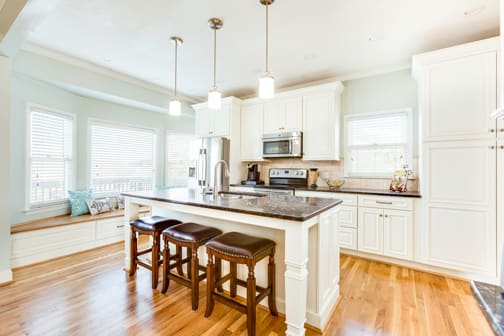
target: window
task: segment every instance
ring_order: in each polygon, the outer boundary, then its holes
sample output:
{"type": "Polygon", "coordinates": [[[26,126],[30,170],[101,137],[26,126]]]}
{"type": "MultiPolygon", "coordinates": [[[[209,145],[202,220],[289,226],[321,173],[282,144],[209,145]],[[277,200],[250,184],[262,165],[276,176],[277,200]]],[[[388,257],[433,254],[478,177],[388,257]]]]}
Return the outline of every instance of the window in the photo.
{"type": "Polygon", "coordinates": [[[194,176],[198,155],[198,151],[200,147],[200,141],[194,135],[178,134],[167,134],[166,151],[166,183],[168,187],[196,187],[194,176]],[[190,183],[194,180],[194,184],[190,183]]]}
{"type": "Polygon", "coordinates": [[[372,178],[387,177],[391,177],[394,171],[403,167],[403,164],[411,164],[411,142],[412,138],[411,133],[411,109],[405,109],[398,111],[351,116],[345,118],[346,143],[345,158],[345,177],[368,177],[372,178]]]}
{"type": "Polygon", "coordinates": [[[156,141],[156,132],[151,130],[118,126],[104,123],[91,123],[91,187],[95,193],[114,193],[151,190],[154,188],[156,141]]]}
{"type": "Polygon", "coordinates": [[[28,163],[29,175],[28,208],[33,208],[55,203],[61,203],[67,199],[67,191],[72,188],[73,180],[73,153],[74,119],[72,115],[56,112],[46,108],[34,105],[29,105],[28,109],[29,113],[29,158],[28,163]]]}

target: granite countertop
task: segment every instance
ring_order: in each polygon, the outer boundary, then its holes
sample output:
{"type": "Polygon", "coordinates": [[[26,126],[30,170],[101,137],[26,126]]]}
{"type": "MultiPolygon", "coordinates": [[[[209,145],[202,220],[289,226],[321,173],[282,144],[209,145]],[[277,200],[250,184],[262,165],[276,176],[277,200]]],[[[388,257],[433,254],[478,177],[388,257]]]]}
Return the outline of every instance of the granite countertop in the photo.
{"type": "Polygon", "coordinates": [[[262,189],[282,189],[300,191],[330,192],[337,193],[342,193],[361,194],[383,196],[389,196],[408,197],[421,198],[421,194],[417,191],[399,192],[393,192],[389,190],[382,190],[359,188],[340,188],[320,187],[313,188],[309,187],[284,188],[275,186],[263,185],[249,185],[233,184],[230,186],[237,187],[244,187],[262,189]]]}
{"type": "Polygon", "coordinates": [[[248,214],[290,220],[303,222],[325,211],[342,203],[342,200],[308,197],[297,197],[286,194],[273,194],[245,193],[247,197],[242,199],[236,198],[218,198],[214,199],[212,195],[202,195],[199,189],[175,188],[173,189],[167,189],[142,192],[123,193],[122,196],[139,198],[192,206],[215,209],[248,214]],[[248,198],[252,196],[260,196],[253,198],[248,198]]]}

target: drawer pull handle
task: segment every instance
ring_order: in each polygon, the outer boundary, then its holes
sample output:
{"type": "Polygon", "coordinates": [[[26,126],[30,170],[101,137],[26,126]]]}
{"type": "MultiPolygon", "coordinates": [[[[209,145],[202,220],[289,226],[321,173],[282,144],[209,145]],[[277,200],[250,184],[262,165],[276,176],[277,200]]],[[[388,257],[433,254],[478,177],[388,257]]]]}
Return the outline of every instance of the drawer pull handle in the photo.
{"type": "Polygon", "coordinates": [[[376,201],[376,205],[377,204],[392,205],[393,203],[394,202],[386,201],[376,201]]]}
{"type": "Polygon", "coordinates": [[[116,228],[124,228],[125,225],[124,224],[122,225],[117,225],[116,228]]]}

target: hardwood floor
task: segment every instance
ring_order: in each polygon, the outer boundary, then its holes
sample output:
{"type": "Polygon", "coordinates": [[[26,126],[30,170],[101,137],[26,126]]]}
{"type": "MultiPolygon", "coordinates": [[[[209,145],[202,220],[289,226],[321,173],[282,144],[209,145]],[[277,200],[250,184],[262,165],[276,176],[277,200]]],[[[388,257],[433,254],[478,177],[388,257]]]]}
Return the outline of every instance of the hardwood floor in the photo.
{"type": "MultiPolygon", "coordinates": [[[[0,335],[199,335],[246,335],[246,316],[217,302],[213,315],[208,319],[204,318],[205,290],[201,289],[200,308],[196,313],[191,310],[189,288],[172,283],[167,296],[151,289],[150,272],[140,268],[135,278],[128,278],[122,269],[124,259],[122,245],[119,244],[20,269],[14,271],[15,284],[0,288],[0,335]]],[[[341,299],[324,334],[335,335],[493,335],[470,290],[469,283],[349,256],[341,256],[341,299]]],[[[258,309],[257,325],[259,335],[284,335],[285,329],[282,317],[271,317],[266,310],[258,309]]],[[[319,335],[308,330],[308,336],[319,335]]]]}

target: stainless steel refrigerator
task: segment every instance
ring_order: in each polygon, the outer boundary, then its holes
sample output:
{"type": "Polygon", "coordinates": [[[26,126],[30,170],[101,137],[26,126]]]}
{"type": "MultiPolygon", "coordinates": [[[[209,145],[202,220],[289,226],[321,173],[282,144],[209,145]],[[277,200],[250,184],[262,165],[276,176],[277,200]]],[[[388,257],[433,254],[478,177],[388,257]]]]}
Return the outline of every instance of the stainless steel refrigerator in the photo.
{"type": "Polygon", "coordinates": [[[196,140],[197,144],[199,141],[199,147],[197,150],[197,158],[196,167],[191,167],[189,174],[190,180],[189,187],[202,189],[202,191],[210,191],[214,185],[214,178],[217,178],[217,186],[223,186],[226,191],[229,186],[229,177],[224,175],[224,167],[219,167],[217,177],[214,176],[214,170],[216,163],[222,160],[229,164],[230,152],[230,140],[225,138],[217,137],[210,137],[196,140]]]}

